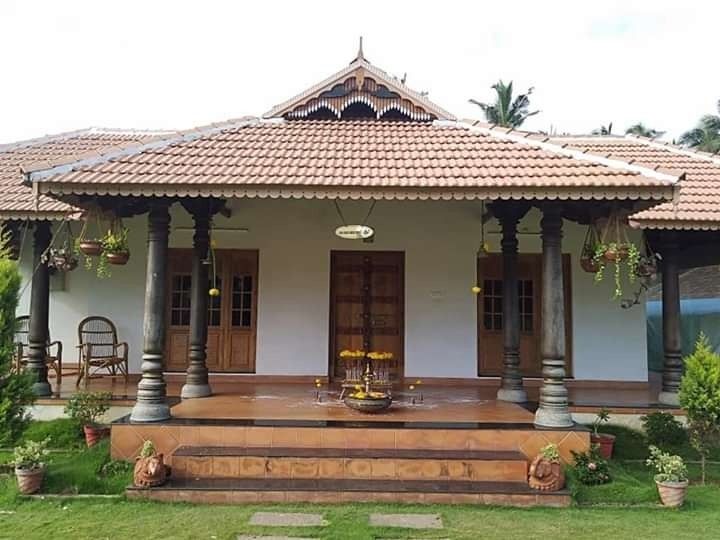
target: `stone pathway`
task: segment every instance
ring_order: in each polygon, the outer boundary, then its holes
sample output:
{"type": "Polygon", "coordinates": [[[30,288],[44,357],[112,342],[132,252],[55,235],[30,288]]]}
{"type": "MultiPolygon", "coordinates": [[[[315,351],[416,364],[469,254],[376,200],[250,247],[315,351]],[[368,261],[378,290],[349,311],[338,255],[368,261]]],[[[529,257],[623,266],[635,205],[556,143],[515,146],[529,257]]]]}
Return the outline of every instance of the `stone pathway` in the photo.
{"type": "Polygon", "coordinates": [[[251,517],[249,522],[251,525],[285,527],[311,527],[326,526],[328,523],[321,514],[301,513],[260,512],[256,512],[251,517]]]}
{"type": "Polygon", "coordinates": [[[438,514],[388,514],[374,513],[370,515],[370,525],[377,527],[394,527],[414,529],[443,529],[442,517],[438,514]]]}

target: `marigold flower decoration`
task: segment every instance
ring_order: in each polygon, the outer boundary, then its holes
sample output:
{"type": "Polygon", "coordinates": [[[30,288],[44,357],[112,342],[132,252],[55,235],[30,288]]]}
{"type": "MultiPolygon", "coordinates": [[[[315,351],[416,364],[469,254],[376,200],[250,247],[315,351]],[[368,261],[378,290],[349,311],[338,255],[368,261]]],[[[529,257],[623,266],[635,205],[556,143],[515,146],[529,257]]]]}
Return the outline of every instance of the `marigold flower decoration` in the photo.
{"type": "Polygon", "coordinates": [[[372,360],[390,360],[393,358],[393,354],[390,352],[382,352],[374,351],[369,353],[368,353],[367,357],[372,360]]]}
{"type": "Polygon", "coordinates": [[[364,358],[366,353],[362,350],[358,349],[359,350],[352,350],[346,349],[339,352],[340,358],[364,358]]]}

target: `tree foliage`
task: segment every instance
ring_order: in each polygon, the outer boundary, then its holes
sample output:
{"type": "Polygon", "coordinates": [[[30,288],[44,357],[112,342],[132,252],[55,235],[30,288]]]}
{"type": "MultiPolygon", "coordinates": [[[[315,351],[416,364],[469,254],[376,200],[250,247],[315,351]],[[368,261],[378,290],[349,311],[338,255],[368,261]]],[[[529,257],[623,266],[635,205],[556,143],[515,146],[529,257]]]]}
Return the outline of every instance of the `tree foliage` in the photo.
{"type": "Polygon", "coordinates": [[[513,97],[513,80],[506,85],[501,79],[491,87],[496,94],[494,103],[487,103],[472,99],[468,100],[482,109],[488,122],[494,124],[507,127],[518,127],[522,125],[528,117],[538,114],[540,110],[530,111],[530,96],[535,88],[531,87],[524,93],[513,97]]]}
{"type": "Polygon", "coordinates": [[[696,347],[693,353],[685,358],[685,372],[680,383],[679,398],[680,404],[687,413],[688,429],[691,443],[701,456],[702,480],[705,484],[705,462],[711,450],[719,444],[720,440],[720,355],[713,352],[706,336],[701,333],[696,343],[696,347]]]}
{"type": "MultiPolygon", "coordinates": [[[[713,115],[710,114],[702,116],[694,128],[682,134],[679,139],[679,143],[698,150],[714,153],[720,152],[720,115],[713,115]]],[[[717,105],[720,114],[720,99],[717,105]]]]}
{"type": "Polygon", "coordinates": [[[639,123],[634,124],[627,128],[625,133],[649,138],[657,138],[662,136],[666,132],[661,131],[648,127],[641,122],[637,122],[639,123]]]}
{"type": "Polygon", "coordinates": [[[10,259],[10,253],[8,235],[3,231],[0,235],[0,447],[13,445],[19,438],[29,422],[29,418],[25,410],[26,405],[31,404],[34,399],[30,378],[26,375],[12,372],[14,348],[15,321],[19,290],[21,281],[16,262],[10,259]]]}

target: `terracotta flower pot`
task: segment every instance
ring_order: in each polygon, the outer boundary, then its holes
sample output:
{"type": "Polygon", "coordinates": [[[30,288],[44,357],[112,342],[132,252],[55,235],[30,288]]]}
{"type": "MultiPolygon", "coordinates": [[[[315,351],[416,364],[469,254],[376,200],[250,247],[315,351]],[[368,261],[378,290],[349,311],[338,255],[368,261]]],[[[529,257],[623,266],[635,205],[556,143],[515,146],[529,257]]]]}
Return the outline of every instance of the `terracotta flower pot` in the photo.
{"type": "Polygon", "coordinates": [[[599,264],[595,261],[593,257],[588,255],[583,255],[580,259],[580,265],[582,269],[586,272],[591,273],[596,273],[599,269],[599,264]]]}
{"type": "Polygon", "coordinates": [[[683,505],[685,498],[689,482],[687,480],[683,482],[661,482],[656,480],[656,484],[661,501],[664,506],[671,507],[679,507],[683,505]]]}
{"type": "Polygon", "coordinates": [[[607,249],[603,255],[603,256],[607,261],[612,262],[616,261],[618,258],[618,251],[614,249],[607,249]]]}
{"type": "Polygon", "coordinates": [[[607,460],[611,459],[613,453],[614,443],[616,438],[614,435],[601,433],[597,435],[591,434],[590,440],[592,444],[598,445],[600,454],[603,458],[607,460]]]}
{"type": "Polygon", "coordinates": [[[105,426],[99,426],[85,425],[83,429],[87,446],[87,447],[91,447],[97,444],[101,440],[109,436],[110,434],[110,428],[105,426]]]}
{"type": "Polygon", "coordinates": [[[129,252],[125,251],[123,252],[107,253],[106,255],[108,263],[116,265],[125,265],[128,261],[130,256],[129,252]]]}
{"type": "Polygon", "coordinates": [[[38,467],[30,469],[15,467],[15,473],[19,490],[21,494],[32,494],[39,491],[43,482],[45,471],[45,467],[38,467]]]}
{"type": "Polygon", "coordinates": [[[55,268],[61,271],[66,272],[71,271],[77,268],[78,264],[78,259],[71,257],[57,256],[53,257],[52,264],[55,268]]]}
{"type": "Polygon", "coordinates": [[[79,250],[84,254],[88,256],[97,256],[101,254],[102,248],[100,241],[96,240],[83,240],[79,242],[79,250]]]}

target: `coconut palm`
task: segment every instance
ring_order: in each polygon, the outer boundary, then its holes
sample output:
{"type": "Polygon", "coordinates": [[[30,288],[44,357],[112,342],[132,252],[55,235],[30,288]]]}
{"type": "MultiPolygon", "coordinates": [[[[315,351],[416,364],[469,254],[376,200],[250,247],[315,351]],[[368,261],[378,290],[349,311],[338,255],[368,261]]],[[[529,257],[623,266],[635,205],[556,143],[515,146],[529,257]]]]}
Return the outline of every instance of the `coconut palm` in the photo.
{"type": "Polygon", "coordinates": [[[666,132],[650,128],[643,124],[642,122],[637,122],[639,123],[634,124],[627,128],[625,133],[649,138],[657,138],[662,136],[666,132]]]}
{"type": "Polygon", "coordinates": [[[468,100],[482,109],[488,122],[498,125],[508,127],[518,127],[522,125],[527,118],[539,113],[539,110],[529,111],[530,101],[530,96],[534,90],[531,86],[526,93],[513,97],[513,81],[505,84],[501,79],[491,87],[495,91],[496,95],[494,103],[485,103],[472,99],[468,100]]]}
{"type": "Polygon", "coordinates": [[[611,135],[612,133],[613,124],[611,121],[607,126],[603,125],[600,126],[600,128],[593,129],[591,133],[593,135],[611,135]]]}
{"type": "MultiPolygon", "coordinates": [[[[684,133],[680,136],[679,143],[700,150],[715,153],[720,151],[720,116],[716,115],[704,115],[697,124],[696,127],[684,133]]],[[[720,113],[720,99],[717,104],[720,113]]]]}

